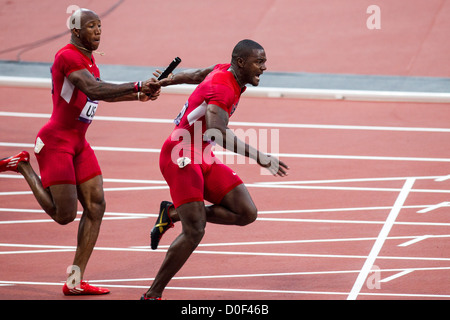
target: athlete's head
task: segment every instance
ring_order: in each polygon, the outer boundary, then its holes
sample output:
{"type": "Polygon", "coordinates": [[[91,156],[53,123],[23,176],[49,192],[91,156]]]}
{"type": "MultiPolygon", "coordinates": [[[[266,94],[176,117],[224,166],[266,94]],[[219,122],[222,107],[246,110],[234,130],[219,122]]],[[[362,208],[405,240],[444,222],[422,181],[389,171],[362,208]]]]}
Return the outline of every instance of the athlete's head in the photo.
{"type": "Polygon", "coordinates": [[[233,49],[231,63],[241,85],[249,83],[257,87],[259,83],[259,77],[266,69],[265,63],[267,59],[265,53],[264,48],[256,42],[252,40],[245,39],[239,42],[233,49]]]}
{"type": "Polygon", "coordinates": [[[97,14],[91,10],[85,9],[77,9],[72,15],[69,22],[69,26],[71,30],[72,34],[72,41],[79,45],[80,45],[89,50],[93,51],[97,49],[100,43],[101,29],[101,22],[97,14]]]}

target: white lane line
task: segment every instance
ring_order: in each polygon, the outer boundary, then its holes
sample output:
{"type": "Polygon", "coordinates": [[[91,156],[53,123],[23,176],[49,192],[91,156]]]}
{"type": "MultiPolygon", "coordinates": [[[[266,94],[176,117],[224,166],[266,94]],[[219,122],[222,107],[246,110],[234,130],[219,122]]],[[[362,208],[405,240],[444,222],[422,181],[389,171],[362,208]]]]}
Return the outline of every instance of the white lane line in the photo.
{"type": "Polygon", "coordinates": [[[166,185],[162,186],[155,186],[137,187],[124,187],[108,188],[104,188],[104,191],[136,191],[155,190],[159,190],[168,189],[170,188],[166,185]]]}
{"type": "MultiPolygon", "coordinates": [[[[296,129],[318,129],[339,130],[388,131],[413,132],[437,132],[446,133],[450,132],[450,128],[437,128],[415,127],[401,127],[379,126],[369,126],[347,125],[332,125],[314,124],[280,123],[245,122],[237,122],[231,121],[229,126],[260,127],[291,128],[296,129]]],[[[109,121],[120,122],[143,123],[150,123],[173,124],[173,119],[144,118],[128,117],[104,116],[95,116],[95,121],[109,121]]],[[[52,114],[40,113],[9,112],[0,111],[0,116],[9,117],[40,118],[49,119],[52,114]]]]}
{"type": "Polygon", "coordinates": [[[400,272],[388,277],[384,279],[380,280],[380,282],[385,283],[400,277],[410,273],[414,271],[413,269],[407,269],[409,270],[404,270],[400,272]]]}
{"type": "Polygon", "coordinates": [[[72,252],[76,250],[77,249],[49,249],[45,250],[29,250],[11,251],[2,251],[1,250],[0,255],[18,254],[22,254],[41,253],[53,253],[68,252],[72,252]]]}
{"type": "MultiPolygon", "coordinates": [[[[268,184],[273,185],[291,185],[314,184],[343,183],[364,182],[396,181],[404,181],[409,178],[413,178],[416,180],[434,180],[437,178],[442,178],[442,176],[414,176],[412,177],[392,177],[370,178],[356,178],[344,179],[322,180],[314,180],[284,181],[276,181],[256,182],[253,184],[262,185],[268,184]]],[[[130,183],[143,184],[166,184],[165,180],[132,179],[104,178],[104,182],[130,183]]],[[[6,173],[4,174],[0,174],[0,178],[19,179],[23,179],[22,175],[11,173],[6,173]]]]}
{"type": "Polygon", "coordinates": [[[401,247],[405,247],[421,241],[426,239],[430,237],[429,235],[425,235],[417,237],[409,241],[402,243],[397,246],[401,247]]]}
{"type": "MultiPolygon", "coordinates": [[[[350,191],[373,192],[400,192],[402,189],[394,188],[378,188],[356,187],[345,187],[323,186],[307,186],[285,185],[275,185],[265,184],[263,185],[259,184],[245,183],[246,187],[251,188],[285,189],[314,190],[350,191]]],[[[158,190],[168,189],[169,188],[166,184],[161,186],[152,186],[130,187],[124,187],[104,188],[104,192],[115,191],[135,191],[158,190]]],[[[436,189],[411,189],[410,192],[417,193],[443,193],[445,194],[450,193],[450,190],[436,189]]],[[[30,191],[11,191],[7,192],[0,192],[0,196],[30,195],[33,193],[30,191]]],[[[425,209],[418,213],[424,213],[432,210],[435,208],[432,208],[428,210],[425,209]]],[[[441,207],[450,206],[447,202],[440,205],[441,207]]]]}
{"type": "MultiPolygon", "coordinates": [[[[258,217],[257,221],[263,222],[267,221],[272,222],[285,222],[289,223],[293,222],[302,223],[325,223],[348,224],[385,224],[385,221],[367,220],[348,220],[326,219],[313,219],[291,218],[276,218],[258,217]]],[[[156,217],[158,214],[136,213],[120,213],[106,212],[103,220],[137,219],[141,218],[156,217]],[[109,216],[118,216],[116,217],[107,217],[109,216]]],[[[396,221],[394,225],[433,226],[450,226],[450,223],[438,222],[408,222],[396,221]]],[[[28,220],[18,220],[0,221],[0,224],[31,223],[37,223],[54,222],[50,219],[32,219],[28,220]]],[[[22,209],[4,208],[0,208],[0,212],[15,212],[42,213],[45,211],[33,209],[22,209]]],[[[80,210],[78,214],[82,213],[80,210]]],[[[75,219],[77,222],[79,219],[75,219]]]]}
{"type": "MultiPolygon", "coordinates": [[[[369,256],[363,255],[326,254],[314,254],[292,253],[268,252],[235,251],[226,251],[204,250],[195,250],[194,254],[222,255],[241,256],[261,256],[284,257],[305,257],[318,258],[341,259],[343,258],[348,259],[367,259],[369,256]]],[[[148,247],[147,248],[129,247],[95,247],[94,251],[106,251],[129,252],[137,252],[166,253],[167,249],[161,249],[153,250],[148,247]]],[[[381,260],[402,260],[425,261],[450,261],[450,258],[438,257],[411,257],[389,256],[378,256],[377,258],[381,260]]],[[[6,244],[5,243],[0,246],[7,247],[41,248],[41,245],[6,244]]],[[[67,246],[45,246],[44,249],[49,249],[53,248],[56,250],[74,250],[67,246]]],[[[8,254],[9,251],[5,251],[4,254],[8,254]]],[[[21,253],[24,251],[19,251],[16,253],[21,253]]]]}
{"type": "Polygon", "coordinates": [[[284,181],[286,180],[280,181],[276,181],[256,182],[256,184],[272,184],[287,185],[292,184],[296,185],[301,184],[317,184],[338,183],[342,183],[365,182],[372,182],[395,181],[404,181],[409,178],[413,178],[416,180],[433,180],[443,178],[442,176],[414,176],[412,177],[387,177],[365,178],[355,178],[341,179],[319,180],[310,180],[284,181]]]}
{"type": "MultiPolygon", "coordinates": [[[[200,248],[205,247],[225,247],[238,246],[279,245],[293,244],[312,243],[349,242],[368,241],[372,241],[376,240],[376,237],[364,237],[360,238],[340,238],[318,239],[288,240],[257,241],[243,242],[231,242],[209,243],[200,243],[198,247],[200,248]]],[[[0,242],[0,247],[13,247],[47,249],[49,248],[54,249],[64,249],[75,248],[74,246],[70,246],[34,244],[1,243],[0,242]]],[[[417,236],[395,236],[386,238],[386,240],[398,240],[415,239],[417,236]]],[[[131,246],[127,248],[114,248],[118,250],[139,249],[148,250],[149,248],[148,244],[143,246],[131,246]]],[[[444,235],[429,235],[428,238],[450,238],[450,235],[444,235]]],[[[170,247],[170,245],[160,245],[159,249],[166,249],[170,247]]],[[[152,216],[157,216],[157,213],[152,216]]]]}
{"type": "MultiPolygon", "coordinates": [[[[285,218],[259,218],[258,216],[257,221],[287,222],[311,223],[326,223],[349,224],[380,224],[385,225],[386,221],[359,220],[347,220],[325,219],[307,219],[285,218]]],[[[450,226],[450,223],[432,222],[412,222],[404,221],[406,222],[397,221],[393,223],[396,225],[404,225],[427,226],[450,226]]]]}
{"type": "MultiPolygon", "coordinates": [[[[258,215],[275,214],[303,213],[320,213],[324,212],[325,213],[338,212],[361,211],[368,211],[387,210],[391,210],[393,206],[380,206],[378,207],[364,207],[342,208],[338,208],[316,209],[310,209],[288,210],[270,210],[258,211],[258,215]]],[[[412,205],[410,206],[403,206],[402,209],[414,209],[425,208],[430,205],[412,205]]]]}
{"type": "MultiPolygon", "coordinates": [[[[254,293],[288,294],[327,295],[347,295],[349,292],[315,291],[282,290],[259,289],[241,288],[218,288],[196,287],[188,287],[184,286],[182,287],[167,287],[166,290],[205,291],[233,292],[254,293]]],[[[442,295],[423,293],[387,293],[379,292],[375,293],[360,293],[364,296],[377,296],[381,297],[385,296],[394,297],[403,297],[426,298],[436,298],[434,299],[450,298],[450,295],[442,295]]],[[[64,282],[43,282],[21,281],[10,281],[0,280],[0,284],[5,285],[27,285],[62,286],[64,282]]],[[[144,285],[124,285],[102,284],[106,287],[119,288],[148,289],[148,284],[144,285]]],[[[95,281],[90,281],[91,284],[96,284],[95,281]]]]}
{"type": "MultiPolygon", "coordinates": [[[[450,158],[440,158],[418,157],[401,157],[379,156],[349,155],[330,155],[308,154],[280,153],[275,153],[272,155],[287,158],[301,158],[322,159],[345,160],[362,160],[385,161],[401,161],[424,162],[450,162],[450,158]]],[[[147,153],[160,153],[160,149],[153,148],[123,147],[92,146],[93,150],[100,151],[126,152],[147,153]]],[[[0,142],[0,146],[9,147],[34,148],[34,144],[24,143],[0,142]]],[[[237,155],[233,152],[215,151],[216,156],[229,155],[237,155]]]]}
{"type": "MultiPolygon", "coordinates": [[[[18,220],[0,221],[0,225],[16,224],[37,223],[50,223],[55,221],[51,219],[33,219],[31,220],[18,220]]],[[[134,216],[125,216],[119,217],[121,216],[117,217],[103,217],[102,221],[121,220],[140,219],[144,219],[148,217],[134,216]]],[[[80,219],[81,218],[77,218],[73,221],[79,221],[80,219]]]]}
{"type": "MultiPolygon", "coordinates": [[[[336,259],[367,259],[367,256],[363,255],[326,254],[289,253],[269,252],[233,251],[196,250],[195,249],[194,254],[220,255],[239,256],[273,257],[298,258],[336,259]]],[[[141,249],[132,247],[124,248],[102,247],[95,247],[94,251],[135,252],[142,252],[154,254],[168,253],[166,249],[161,249],[153,250],[148,247],[141,249]]],[[[450,258],[434,257],[409,257],[387,256],[379,256],[378,259],[383,260],[394,260],[417,261],[442,261],[449,262],[450,258]]],[[[11,254],[20,254],[24,253],[29,254],[33,253],[75,251],[69,247],[66,249],[60,249],[55,245],[55,249],[16,251],[0,251],[0,254],[6,255],[11,254]]],[[[9,247],[22,247],[19,245],[9,244],[9,247]]],[[[2,246],[8,247],[8,243],[2,246]]]]}
{"type": "MultiPolygon", "coordinates": [[[[312,190],[325,190],[348,191],[365,191],[388,192],[399,192],[402,190],[398,188],[385,188],[363,187],[348,187],[326,186],[321,186],[299,185],[295,185],[263,184],[252,184],[250,183],[245,185],[248,187],[262,188],[289,189],[312,190]]],[[[450,193],[450,190],[438,189],[411,189],[411,192],[424,193],[450,193]]]]}
{"type": "MultiPolygon", "coordinates": [[[[366,211],[391,210],[393,206],[378,206],[376,207],[360,207],[338,208],[312,209],[304,209],[282,210],[264,210],[258,211],[258,215],[269,215],[276,214],[274,215],[283,214],[289,214],[300,213],[298,214],[307,213],[322,213],[341,212],[362,211],[366,211]]],[[[44,213],[43,209],[33,209],[11,208],[0,208],[0,212],[28,212],[30,213],[35,212],[44,213]]],[[[402,209],[415,209],[426,208],[432,205],[413,205],[409,206],[403,206],[402,209]]],[[[142,213],[117,213],[117,215],[124,214],[135,215],[144,214],[142,213]]],[[[77,212],[81,214],[81,211],[77,212]]]]}
{"type": "MultiPolygon", "coordinates": [[[[156,212],[155,214],[149,213],[141,213],[119,212],[112,212],[108,211],[104,213],[104,216],[122,216],[143,217],[157,217],[158,215],[156,212]]],[[[0,208],[0,212],[7,212],[14,213],[12,212],[23,213],[44,213],[45,215],[45,211],[41,209],[32,209],[10,208],[0,208]]],[[[77,215],[81,215],[84,211],[77,211],[77,215]]]]}
{"type": "MultiPolygon", "coordinates": [[[[314,190],[350,191],[373,192],[400,192],[402,189],[394,188],[380,188],[358,187],[347,187],[325,186],[316,186],[304,185],[300,186],[296,185],[282,185],[260,184],[245,183],[246,187],[251,188],[285,189],[314,190]]],[[[152,186],[130,187],[114,187],[104,188],[105,192],[114,191],[134,191],[157,190],[169,189],[166,183],[165,185],[158,186],[152,186]]],[[[438,189],[411,189],[410,192],[419,193],[450,193],[450,190],[438,189]]],[[[0,192],[0,196],[29,195],[33,193],[30,191],[11,191],[7,192],[0,192]]],[[[443,207],[450,205],[446,202],[439,205],[443,207]]],[[[433,210],[434,208],[429,209],[431,210],[422,210],[421,213],[433,210]]]]}
{"type": "Polygon", "coordinates": [[[437,182],[442,182],[447,180],[450,179],[450,175],[446,175],[448,176],[444,176],[438,177],[434,180],[437,182]]]}
{"type": "MultiPolygon", "coordinates": [[[[254,256],[262,256],[285,257],[303,257],[341,259],[341,258],[350,259],[366,259],[367,261],[368,256],[364,255],[323,254],[312,254],[290,253],[264,252],[251,252],[229,251],[198,250],[193,253],[198,254],[228,255],[234,255],[241,256],[239,255],[254,256]]],[[[425,261],[450,261],[450,258],[432,257],[409,257],[387,256],[378,256],[377,258],[381,260],[402,260],[425,261]]],[[[159,249],[154,252],[167,252],[167,250],[159,250],[159,249]]],[[[147,250],[141,249],[145,251],[147,250]]]]}
{"type": "Polygon", "coordinates": [[[413,185],[416,180],[412,178],[408,178],[405,183],[391,211],[372,248],[370,253],[365,262],[351,290],[347,300],[355,300],[360,292],[361,289],[368,275],[371,270],[376,259],[399,213],[401,208],[406,200],[413,185]]]}
{"type": "MultiPolygon", "coordinates": [[[[363,237],[361,238],[341,238],[319,239],[290,240],[268,241],[261,241],[239,242],[212,243],[200,243],[198,246],[199,248],[204,247],[219,247],[223,246],[227,247],[232,246],[237,246],[270,245],[276,245],[280,244],[282,245],[291,244],[314,243],[345,242],[372,241],[376,240],[376,237],[363,237]]],[[[415,240],[416,236],[394,236],[392,237],[387,237],[386,241],[387,240],[402,240],[411,239],[415,240]]],[[[450,235],[429,235],[428,238],[450,238],[450,235]]],[[[133,246],[129,248],[148,248],[148,244],[147,246],[133,246]]],[[[161,245],[158,247],[162,249],[171,247],[169,245],[161,245]]]]}
{"type": "MultiPolygon", "coordinates": [[[[166,185],[162,186],[153,186],[133,187],[122,187],[108,188],[104,188],[105,193],[106,192],[123,191],[136,191],[157,190],[162,190],[170,188],[166,185]]],[[[31,195],[33,191],[11,191],[9,192],[0,192],[0,196],[7,196],[26,195],[31,195]]]]}
{"type": "MultiPolygon", "coordinates": [[[[292,272],[259,273],[255,274],[237,274],[215,275],[182,276],[176,276],[171,279],[173,280],[186,280],[209,279],[243,278],[266,277],[280,277],[291,276],[314,275],[339,275],[344,274],[359,273],[361,270],[334,270],[330,271],[314,271],[292,272]]],[[[431,267],[427,268],[411,268],[405,269],[397,268],[376,270],[379,272],[398,272],[394,275],[400,273],[406,274],[415,271],[439,271],[450,270],[450,267],[431,267]]],[[[112,283],[123,282],[140,282],[153,281],[154,277],[148,278],[135,278],[113,279],[91,280],[91,282],[100,283],[104,283],[108,282],[112,283]]],[[[390,276],[380,282],[387,282],[398,277],[390,276]]]]}
{"type": "MultiPolygon", "coordinates": [[[[104,182],[119,183],[141,184],[167,184],[165,180],[159,180],[139,179],[127,179],[109,178],[105,178],[104,176],[103,180],[104,182]]],[[[11,179],[23,179],[23,176],[19,174],[15,173],[12,173],[8,174],[0,174],[0,178],[11,179]]]]}
{"type": "Polygon", "coordinates": [[[432,205],[424,209],[417,211],[417,213],[426,213],[439,208],[449,206],[450,204],[450,202],[443,202],[438,204],[432,205]]]}

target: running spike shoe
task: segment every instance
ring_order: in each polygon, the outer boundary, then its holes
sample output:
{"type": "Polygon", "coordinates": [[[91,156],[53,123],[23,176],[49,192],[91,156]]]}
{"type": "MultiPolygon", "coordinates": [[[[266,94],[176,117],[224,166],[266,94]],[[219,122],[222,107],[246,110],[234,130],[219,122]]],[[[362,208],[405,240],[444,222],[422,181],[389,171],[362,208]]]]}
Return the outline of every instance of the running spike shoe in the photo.
{"type": "Polygon", "coordinates": [[[29,162],[30,158],[29,154],[27,151],[23,151],[18,154],[7,158],[0,159],[0,172],[9,171],[19,172],[18,171],[18,164],[21,162],[29,162]]]}
{"type": "Polygon", "coordinates": [[[160,209],[158,218],[154,226],[151,231],[151,247],[154,251],[157,249],[159,242],[163,234],[170,228],[175,227],[169,215],[169,209],[173,204],[167,201],[162,201],[160,205],[160,209]]]}
{"type": "Polygon", "coordinates": [[[65,283],[63,287],[63,291],[64,295],[68,296],[81,295],[98,295],[107,294],[111,291],[105,288],[96,287],[89,284],[88,281],[81,281],[79,285],[75,287],[71,288],[68,287],[66,283],[65,283]]]}
{"type": "Polygon", "coordinates": [[[161,297],[146,297],[145,293],[141,296],[140,300],[162,300],[161,297]]]}

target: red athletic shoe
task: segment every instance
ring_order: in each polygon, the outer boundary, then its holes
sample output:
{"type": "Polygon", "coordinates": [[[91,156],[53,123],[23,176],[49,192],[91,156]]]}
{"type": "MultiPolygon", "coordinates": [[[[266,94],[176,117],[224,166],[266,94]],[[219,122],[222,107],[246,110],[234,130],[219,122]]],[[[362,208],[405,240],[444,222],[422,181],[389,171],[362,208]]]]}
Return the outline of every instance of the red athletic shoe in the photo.
{"type": "Polygon", "coordinates": [[[109,289],[97,287],[89,285],[87,281],[80,281],[82,282],[78,286],[73,288],[69,288],[66,283],[65,283],[63,287],[63,291],[64,295],[68,296],[77,295],[98,295],[107,294],[111,291],[107,290],[109,289]]]}
{"type": "Polygon", "coordinates": [[[141,297],[140,300],[162,300],[161,297],[146,297],[146,296],[145,292],[141,297]]]}
{"type": "Polygon", "coordinates": [[[0,172],[9,171],[19,172],[18,171],[17,169],[19,162],[29,162],[30,156],[29,158],[29,154],[27,151],[23,151],[18,154],[14,156],[8,158],[0,159],[0,172]]]}

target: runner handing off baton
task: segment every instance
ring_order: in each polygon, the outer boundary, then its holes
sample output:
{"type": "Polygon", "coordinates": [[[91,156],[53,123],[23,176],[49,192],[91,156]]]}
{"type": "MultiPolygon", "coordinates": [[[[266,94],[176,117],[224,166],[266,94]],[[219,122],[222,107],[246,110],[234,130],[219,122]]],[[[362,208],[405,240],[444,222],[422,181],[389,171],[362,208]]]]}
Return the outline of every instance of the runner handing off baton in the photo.
{"type": "Polygon", "coordinates": [[[101,36],[101,21],[95,12],[85,9],[78,9],[71,17],[71,42],[57,52],[51,71],[52,75],[52,88],[53,110],[51,118],[38,133],[34,150],[39,164],[41,179],[30,165],[28,152],[24,151],[14,156],[0,160],[0,171],[15,171],[23,175],[40,205],[53,220],[62,225],[72,222],[77,216],[77,200],[84,207],[79,226],[77,247],[72,267],[68,268],[68,280],[63,287],[63,294],[68,295],[102,294],[109,293],[108,289],[93,287],[83,280],[84,273],[98,236],[105,208],[102,173],[94,152],[85,138],[86,131],[93,120],[100,100],[111,102],[136,100],[143,101],[155,100],[160,95],[160,84],[153,78],[148,80],[121,84],[106,83],[100,79],[100,73],[92,53],[99,47],[101,36]]]}

